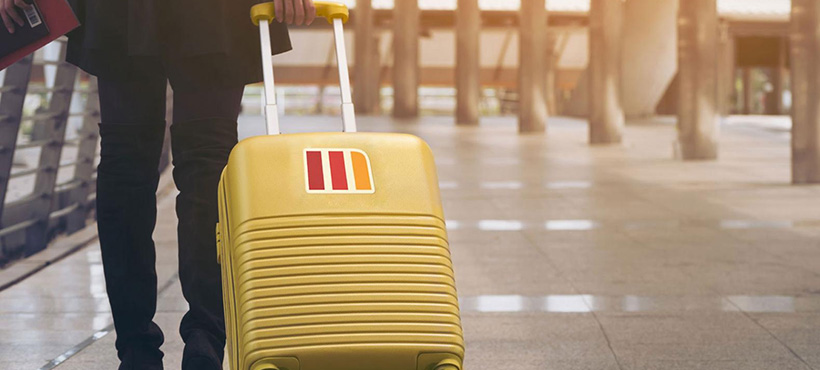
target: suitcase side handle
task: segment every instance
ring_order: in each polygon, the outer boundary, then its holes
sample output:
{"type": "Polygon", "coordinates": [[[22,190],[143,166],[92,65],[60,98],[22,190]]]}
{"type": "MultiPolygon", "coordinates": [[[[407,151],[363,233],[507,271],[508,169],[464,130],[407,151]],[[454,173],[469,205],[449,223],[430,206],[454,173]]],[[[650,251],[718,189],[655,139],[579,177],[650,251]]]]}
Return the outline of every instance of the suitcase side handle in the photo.
{"type": "MultiPolygon", "coordinates": [[[[350,16],[346,6],[342,4],[324,1],[316,1],[317,15],[326,17],[333,26],[338,70],[339,68],[340,86],[342,101],[341,107],[344,132],[356,132],[357,130],[354,105],[352,101],[352,96],[343,25],[350,16]]],[[[264,83],[266,130],[268,135],[277,135],[281,133],[279,124],[278,109],[276,99],[274,75],[272,61],[272,50],[269,29],[274,14],[273,3],[263,3],[251,7],[251,20],[259,26],[264,83]]]]}

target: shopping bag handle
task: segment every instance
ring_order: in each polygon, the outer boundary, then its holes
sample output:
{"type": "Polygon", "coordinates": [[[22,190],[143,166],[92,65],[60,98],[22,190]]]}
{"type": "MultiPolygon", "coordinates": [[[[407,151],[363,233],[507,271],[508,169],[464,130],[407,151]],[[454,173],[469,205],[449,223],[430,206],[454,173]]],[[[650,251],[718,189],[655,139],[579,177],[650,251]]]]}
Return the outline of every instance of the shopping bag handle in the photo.
{"type": "MultiPolygon", "coordinates": [[[[317,15],[326,17],[333,26],[342,101],[341,108],[344,132],[357,132],[354,104],[353,105],[343,25],[349,18],[348,8],[343,4],[324,1],[315,1],[317,15]]],[[[272,50],[269,29],[270,23],[274,18],[274,10],[273,3],[263,3],[251,7],[251,17],[254,23],[259,26],[264,84],[266,130],[268,135],[276,135],[280,134],[277,104],[276,100],[274,76],[272,61],[272,50]]]]}
{"type": "MultiPolygon", "coordinates": [[[[334,2],[326,1],[314,1],[317,17],[322,17],[327,19],[328,23],[332,24],[334,19],[341,19],[343,23],[347,23],[349,16],[349,11],[346,5],[334,2]]],[[[265,20],[272,21],[275,17],[275,7],[273,2],[266,2],[255,5],[251,9],[251,17],[254,24],[258,25],[260,20],[265,20]]]]}

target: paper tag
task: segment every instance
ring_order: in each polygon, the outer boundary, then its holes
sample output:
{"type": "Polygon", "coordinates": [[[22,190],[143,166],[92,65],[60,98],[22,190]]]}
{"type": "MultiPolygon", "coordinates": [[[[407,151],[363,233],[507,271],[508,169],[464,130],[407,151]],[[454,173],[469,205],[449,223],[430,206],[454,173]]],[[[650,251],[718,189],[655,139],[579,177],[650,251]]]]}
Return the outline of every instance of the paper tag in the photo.
{"type": "Polygon", "coordinates": [[[30,26],[33,28],[42,24],[42,20],[34,5],[28,7],[23,9],[25,15],[30,26]]]}

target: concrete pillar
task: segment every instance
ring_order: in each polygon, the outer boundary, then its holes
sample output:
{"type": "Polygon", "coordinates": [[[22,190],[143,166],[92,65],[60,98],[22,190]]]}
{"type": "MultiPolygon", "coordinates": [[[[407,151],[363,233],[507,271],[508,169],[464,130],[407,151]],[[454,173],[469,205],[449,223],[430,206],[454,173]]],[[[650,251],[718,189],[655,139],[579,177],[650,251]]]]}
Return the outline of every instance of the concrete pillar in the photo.
{"type": "Polygon", "coordinates": [[[589,70],[590,95],[589,134],[589,140],[591,144],[621,143],[625,119],[621,99],[621,57],[623,14],[623,3],[619,0],[592,0],[590,5],[589,70]]]}
{"type": "Polygon", "coordinates": [[[480,51],[479,47],[481,26],[481,15],[477,0],[458,0],[458,6],[456,14],[456,75],[457,100],[456,119],[457,124],[474,125],[479,124],[480,82],[480,51]]]}
{"type": "Polygon", "coordinates": [[[779,65],[773,70],[772,81],[772,91],[767,98],[767,102],[766,106],[767,110],[766,114],[772,114],[777,115],[781,114],[783,108],[782,99],[782,93],[784,85],[784,71],[779,65]]]}
{"type": "Polygon", "coordinates": [[[818,63],[820,56],[820,3],[814,0],[792,0],[791,23],[791,63],[793,104],[792,111],[792,180],[794,184],[820,183],[820,67],[818,63]]]}
{"type": "Polygon", "coordinates": [[[557,32],[552,32],[548,28],[545,54],[546,66],[545,77],[547,113],[553,115],[561,114],[558,107],[558,93],[556,83],[556,73],[560,56],[559,52],[556,52],[557,45],[559,36],[557,32]]]}
{"type": "Polygon", "coordinates": [[[355,70],[354,100],[357,113],[364,114],[374,114],[378,112],[379,72],[378,57],[373,55],[378,55],[376,32],[374,25],[374,13],[371,0],[358,0],[356,5],[354,26],[355,34],[355,70]]]}
{"type": "Polygon", "coordinates": [[[785,89],[785,82],[788,72],[786,64],[788,63],[788,54],[787,39],[784,37],[779,40],[780,48],[780,55],[778,59],[778,65],[774,75],[775,110],[775,114],[779,115],[787,113],[785,111],[783,99],[783,93],[785,89]]]}
{"type": "Polygon", "coordinates": [[[394,110],[393,115],[398,118],[412,118],[418,116],[419,57],[419,44],[420,12],[417,0],[401,0],[395,2],[393,20],[394,27],[393,31],[394,45],[393,79],[394,93],[394,110]]]}
{"type": "Polygon", "coordinates": [[[718,19],[716,0],[686,0],[679,3],[678,41],[679,51],[678,59],[680,83],[678,110],[678,139],[676,152],[683,160],[704,160],[717,158],[719,131],[717,101],[717,65],[718,19]]]}
{"type": "Polygon", "coordinates": [[[730,32],[728,22],[723,22],[720,28],[719,65],[719,79],[718,96],[720,107],[720,114],[724,116],[731,115],[734,107],[735,89],[735,71],[736,69],[735,44],[734,36],[730,32]]]}
{"type": "Polygon", "coordinates": [[[748,67],[743,67],[742,73],[743,91],[743,114],[748,115],[752,114],[753,104],[753,93],[752,72],[752,68],[747,66],[748,67]]]}
{"type": "Polygon", "coordinates": [[[371,38],[373,43],[373,52],[371,56],[371,65],[375,67],[372,73],[372,78],[370,82],[373,90],[370,96],[371,99],[369,103],[373,114],[381,114],[381,104],[382,98],[381,91],[384,78],[384,71],[389,68],[389,61],[381,59],[383,58],[380,45],[381,45],[382,39],[379,33],[374,33],[371,38]]]}
{"type": "Polygon", "coordinates": [[[519,75],[519,132],[545,132],[548,114],[546,103],[546,58],[545,46],[547,27],[547,14],[545,6],[545,0],[521,0],[520,20],[519,75]]]}

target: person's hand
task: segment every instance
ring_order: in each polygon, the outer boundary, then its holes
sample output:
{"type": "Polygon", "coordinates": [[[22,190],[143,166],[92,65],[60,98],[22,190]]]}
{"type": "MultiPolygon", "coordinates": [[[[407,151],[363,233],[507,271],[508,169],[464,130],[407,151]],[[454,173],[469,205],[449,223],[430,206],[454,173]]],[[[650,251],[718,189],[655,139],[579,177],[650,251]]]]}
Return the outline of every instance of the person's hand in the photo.
{"type": "Polygon", "coordinates": [[[20,16],[16,9],[17,8],[25,9],[31,6],[23,0],[0,0],[0,17],[2,17],[3,22],[9,33],[14,33],[15,29],[14,22],[21,27],[24,25],[24,20],[20,16]]]}
{"type": "MultiPolygon", "coordinates": [[[[281,23],[293,24],[300,25],[304,24],[309,25],[313,22],[316,16],[316,11],[313,0],[273,0],[275,9],[276,20],[281,23]]],[[[1,1],[12,1],[10,0],[0,0],[1,1]]],[[[23,0],[15,0],[19,2],[23,0]]]]}

